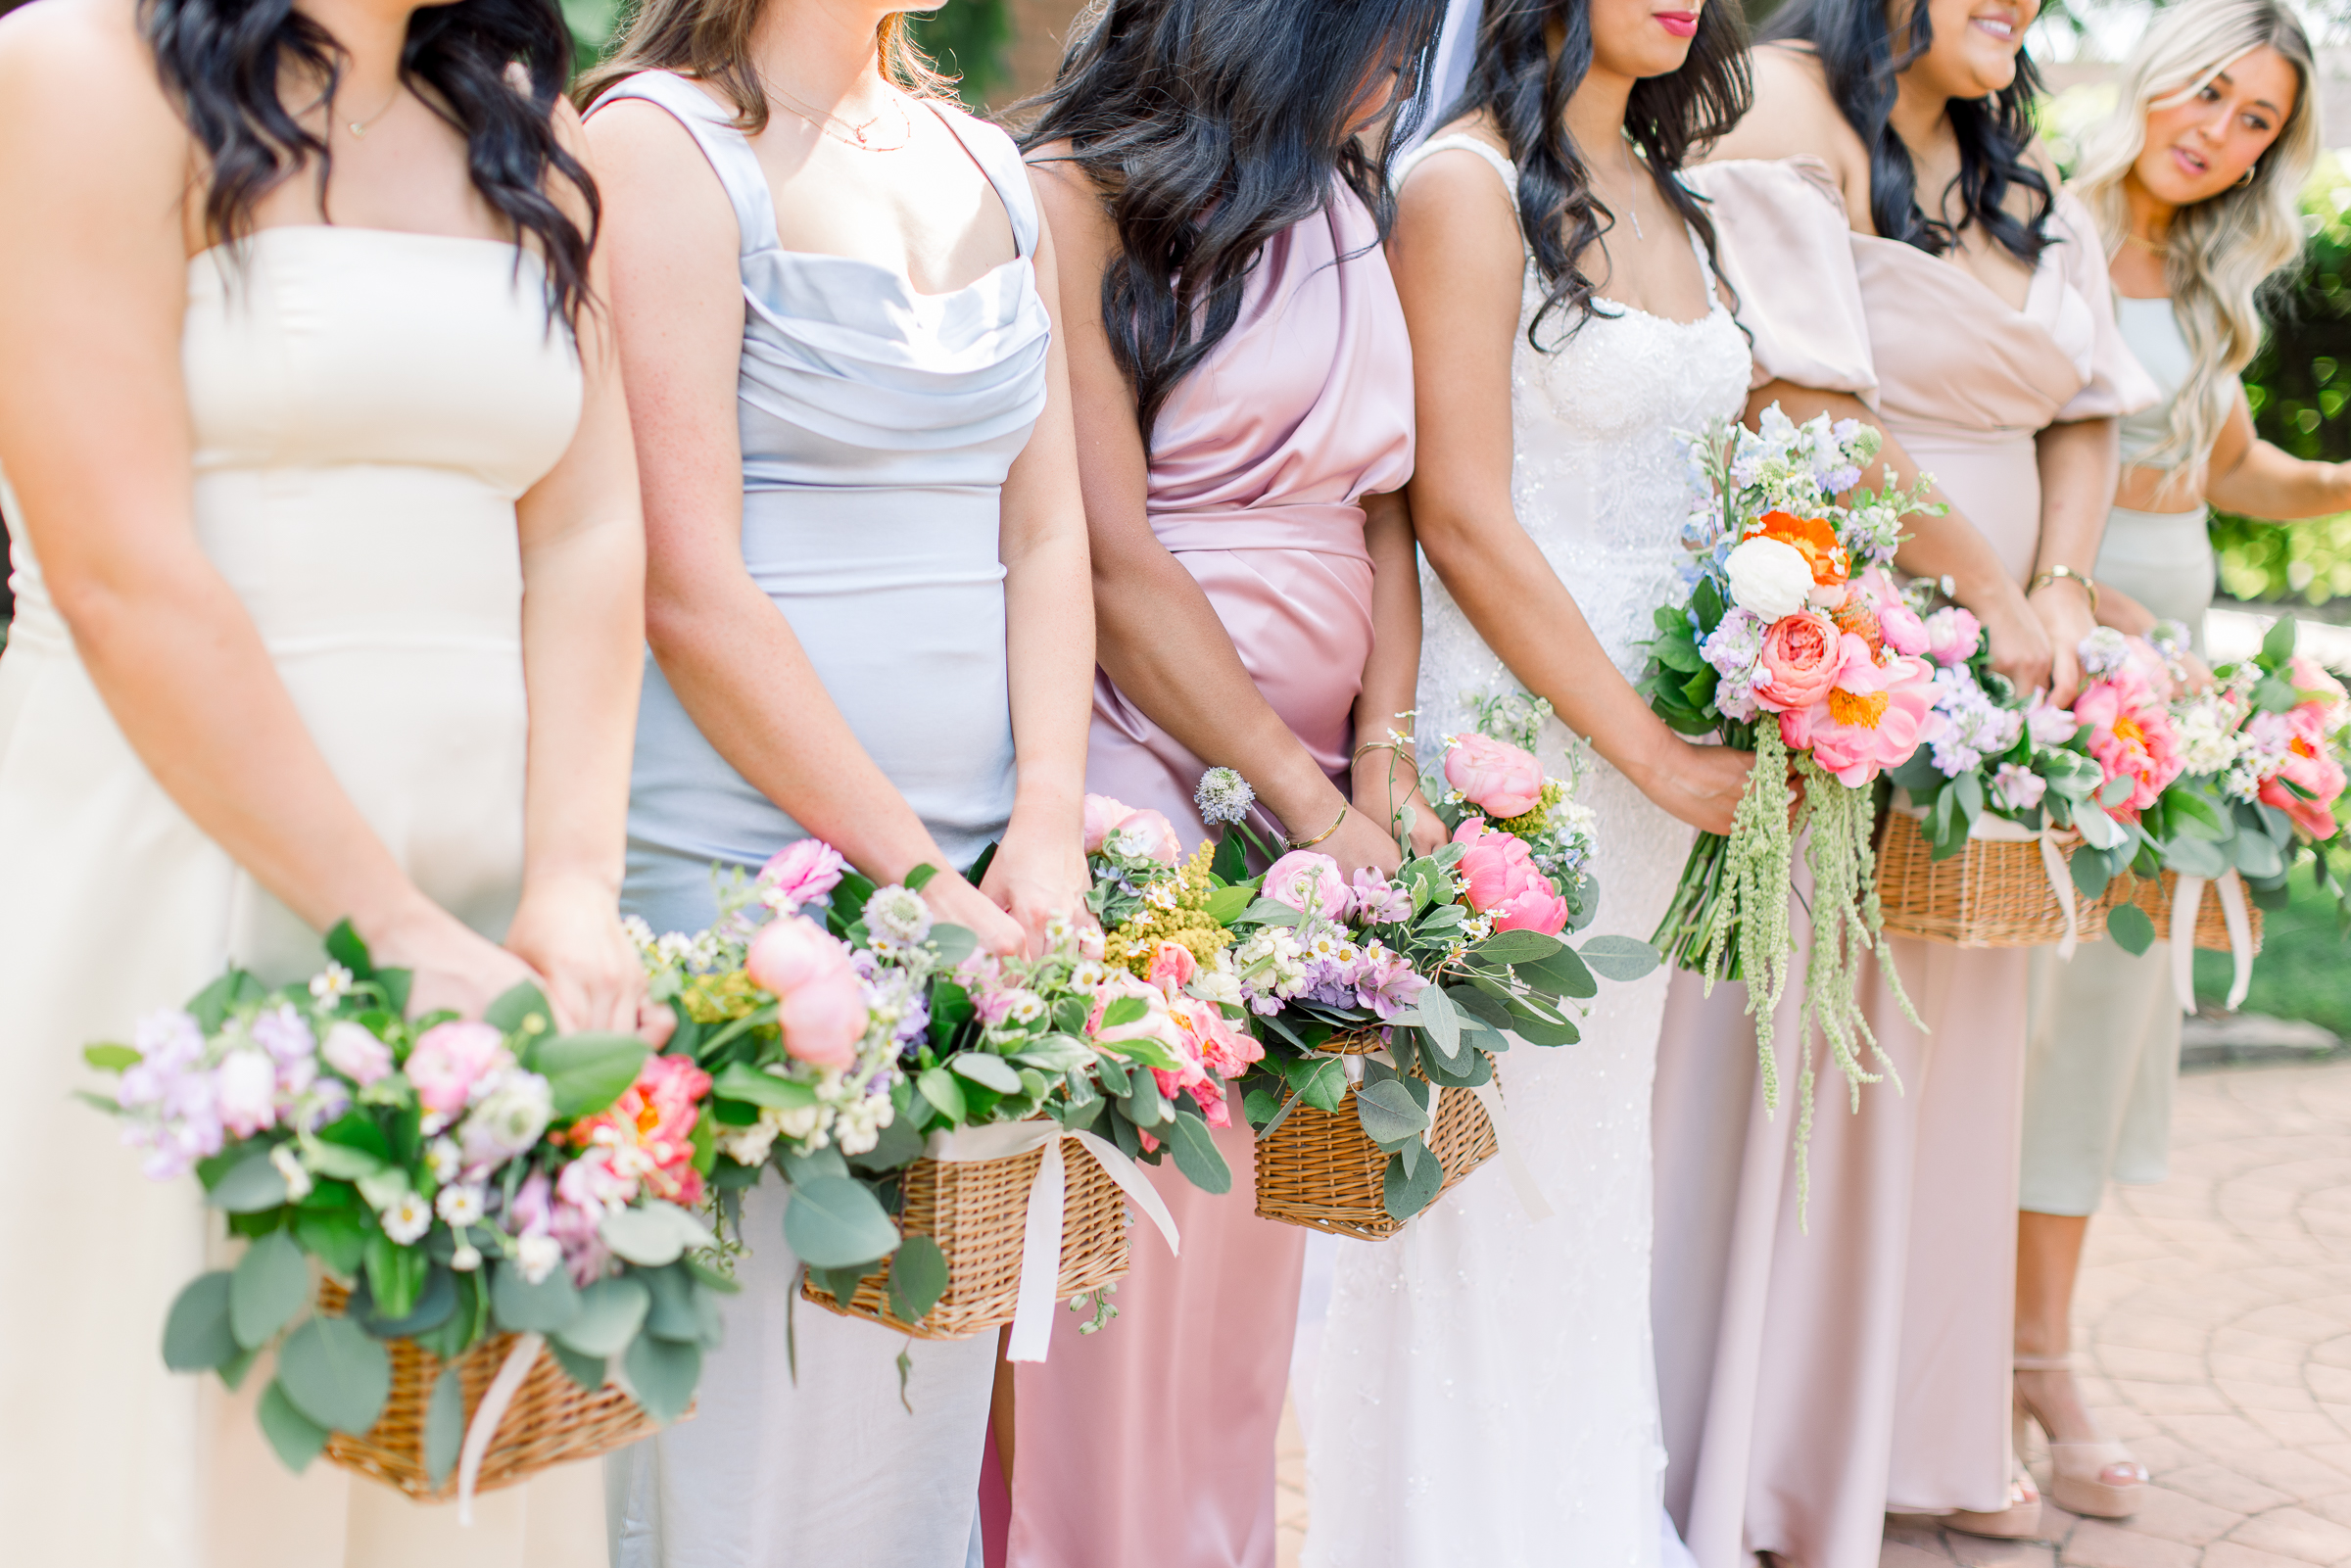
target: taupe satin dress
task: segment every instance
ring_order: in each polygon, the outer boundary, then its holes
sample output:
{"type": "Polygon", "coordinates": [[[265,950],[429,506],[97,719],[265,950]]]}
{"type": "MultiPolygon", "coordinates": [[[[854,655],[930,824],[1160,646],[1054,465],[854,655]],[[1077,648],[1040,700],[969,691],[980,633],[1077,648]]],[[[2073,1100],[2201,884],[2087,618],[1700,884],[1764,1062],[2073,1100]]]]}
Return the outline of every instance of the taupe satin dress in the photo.
{"type": "MultiPolygon", "coordinates": [[[[1738,985],[1703,1000],[1696,976],[1677,975],[1665,1018],[1653,1109],[1657,1211],[1653,1295],[1671,1513],[1703,1568],[1746,1568],[1764,1549],[1800,1568],[1875,1568],[1886,1512],[2002,1508],[2011,1472],[2008,1427],[2017,1171],[2025,1045],[2027,951],[1977,951],[1896,940],[1894,961],[1929,1031],[1908,1025],[1881,981],[1864,998],[1872,1026],[1903,1081],[1865,1088],[1859,1114],[1848,1114],[1842,1075],[1823,1070],[1811,1146],[1808,1234],[1798,1220],[1793,1164],[1794,1106],[1767,1119],[1755,1091],[1753,1035],[1738,985]]],[[[2154,394],[2113,326],[2103,256],[2086,212],[2062,195],[2023,309],[2014,309],[1958,265],[1900,243],[1852,233],[1824,167],[1799,159],[1786,164],[1723,163],[1697,171],[1722,235],[1727,271],[1755,343],[1756,376],[1859,393],[2024,582],[2037,552],[2041,501],[2035,437],[2052,423],[2118,416],[2154,394]]],[[[1791,1083],[1798,998],[1793,983],[1778,1016],[1783,1083],[1791,1083]]]]}

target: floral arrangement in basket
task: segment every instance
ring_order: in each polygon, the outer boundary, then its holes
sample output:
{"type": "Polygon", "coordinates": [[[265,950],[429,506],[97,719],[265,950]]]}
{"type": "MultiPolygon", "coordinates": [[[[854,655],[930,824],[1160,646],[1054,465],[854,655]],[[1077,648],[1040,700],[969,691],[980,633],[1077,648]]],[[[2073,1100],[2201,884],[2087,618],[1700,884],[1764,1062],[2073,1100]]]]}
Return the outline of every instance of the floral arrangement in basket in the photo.
{"type": "Polygon", "coordinates": [[[1601,935],[1573,948],[1561,934],[1590,919],[1598,891],[1586,870],[1592,851],[1588,816],[1523,748],[1479,733],[1447,737],[1432,800],[1452,836],[1432,856],[1409,856],[1393,879],[1359,872],[1351,886],[1332,857],[1308,848],[1274,856],[1244,822],[1254,793],[1232,769],[1210,770],[1196,796],[1205,821],[1233,830],[1193,858],[1207,888],[1201,911],[1222,926],[1240,1004],[1265,1046],[1262,1060],[1241,1085],[1248,1117],[1263,1146],[1300,1107],[1334,1115],[1352,1095],[1364,1134],[1386,1158],[1380,1195],[1387,1216],[1400,1223],[1422,1211],[1444,1190],[1448,1174],[1430,1147],[1436,1089],[1471,1089],[1492,1115],[1493,1056],[1516,1041],[1557,1046],[1578,1039],[1571,1001],[1596,995],[1599,976],[1627,981],[1655,969],[1656,953],[1638,939],[1601,935]],[[1376,1046],[1337,1055],[1325,1048],[1352,1037],[1376,1046]],[[1246,874],[1249,849],[1271,863],[1260,877],[1246,874]]]}
{"type": "Polygon", "coordinates": [[[1043,956],[1019,959],[981,954],[969,929],[935,921],[919,890],[933,873],[921,867],[902,884],[875,885],[821,840],[800,839],[748,879],[736,870],[719,875],[717,920],[701,933],[655,936],[641,921],[630,925],[651,977],[650,988],[681,1020],[668,1050],[687,1055],[710,1075],[715,1125],[713,1179],[723,1219],[740,1234],[740,1196],[772,1164],[792,1189],[783,1232],[815,1291],[847,1309],[868,1276],[887,1264],[882,1295],[894,1321],[922,1324],[949,1288],[952,1260],[930,1234],[901,1234],[897,1216],[904,1173],[967,1129],[1032,1123],[1051,1170],[1061,1170],[1054,1131],[1107,1133],[1108,1164],[1173,1147],[1179,1168],[1210,1190],[1227,1190],[1231,1179],[1198,1110],[1180,1109],[1138,1065],[1179,1070],[1183,1065],[1147,1022],[1149,984],[1105,966],[1097,934],[1059,922],[1043,956]]]}
{"type": "MultiPolygon", "coordinates": [[[[1772,1022],[1795,945],[1789,924],[1795,837],[1808,830],[1812,931],[1799,1046],[1816,1022],[1853,1093],[1880,1076],[1861,1064],[1866,1050],[1885,1068],[1858,1004],[1865,954],[1873,952],[1898,998],[1903,993],[1882,940],[1874,887],[1874,781],[1916,752],[1935,694],[1931,668],[1903,647],[1915,641],[1916,618],[1887,569],[1901,539],[1900,517],[1925,510],[1926,476],[1908,493],[1857,489],[1880,445],[1876,431],[1855,421],[1793,423],[1775,404],[1762,413],[1759,433],[1720,421],[1686,441],[1696,495],[1683,538],[1691,556],[1687,598],[1655,608],[1655,636],[1640,686],[1655,710],[1680,734],[1710,735],[1756,756],[1729,836],[1700,834],[1655,942],[1674,962],[1714,981],[1740,977],[1749,984],[1766,1108],[1776,1109],[1779,1086],[1772,1022]],[[1804,784],[1800,807],[1791,786],[1791,772],[1804,784]]],[[[1799,1150],[1811,1114],[1812,1052],[1801,1050],[1799,1150]]]]}
{"type": "Polygon", "coordinates": [[[177,1297],[165,1326],[164,1358],[176,1371],[215,1371],[234,1389],[265,1351],[274,1351],[274,1376],[258,1402],[259,1423],[280,1458],[298,1472],[326,1449],[338,1461],[384,1417],[402,1341],[445,1363],[424,1402],[418,1460],[427,1490],[438,1490],[466,1450],[459,1497],[469,1499],[480,1454],[541,1345],[585,1393],[616,1376],[652,1420],[676,1420],[692,1402],[703,1350],[718,1343],[715,1293],[735,1286],[695,1255],[712,1236],[696,1213],[714,1156],[705,1075],[687,1058],[654,1055],[634,1035],[554,1032],[537,989],[519,985],[474,1022],[443,1012],[408,1020],[408,973],[376,967],[347,924],[327,939],[332,966],[305,985],[269,990],[251,974],[231,970],[182,1008],[149,1015],[129,1044],[91,1044],[86,1060],[116,1076],[112,1097],[87,1097],[118,1116],[152,1179],[194,1176],[247,1246],[234,1268],[202,1274],[177,1297]],[[468,1421],[457,1360],[498,1333],[521,1335],[501,1377],[468,1421]],[[313,1312],[312,1260],[333,1284],[313,1312]]]}

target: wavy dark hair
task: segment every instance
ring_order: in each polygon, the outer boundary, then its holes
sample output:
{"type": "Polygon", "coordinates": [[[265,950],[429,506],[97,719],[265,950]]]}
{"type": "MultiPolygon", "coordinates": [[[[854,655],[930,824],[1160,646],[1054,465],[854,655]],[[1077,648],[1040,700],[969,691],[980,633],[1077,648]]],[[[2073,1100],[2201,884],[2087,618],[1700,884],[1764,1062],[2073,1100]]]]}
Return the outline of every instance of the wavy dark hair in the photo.
{"type": "Polygon", "coordinates": [[[1878,234],[1940,256],[1950,249],[1966,226],[1979,225],[2002,249],[2030,267],[2049,243],[2045,225],[2056,202],[2049,181],[2025,156],[2034,139],[2030,107],[2041,88],[2038,71],[2028,54],[2018,51],[2016,76],[2007,88],[1985,99],[1950,99],[1946,109],[1959,146],[1962,214],[1957,224],[1927,216],[1917,199],[1915,169],[1908,149],[1889,120],[1896,93],[1895,76],[1925,54],[1934,40],[1929,0],[1913,0],[1904,39],[1897,51],[1886,0],[1793,0],[1766,23],[1761,40],[1810,43],[1823,67],[1831,96],[1869,153],[1872,219],[1878,234]],[[2030,217],[2021,220],[2005,209],[2011,186],[2032,193],[2030,217]]]}
{"type": "Polygon", "coordinates": [[[1030,104],[1024,150],[1061,141],[1102,194],[1121,243],[1102,279],[1102,313],[1115,358],[1133,387],[1145,441],[1169,395],[1234,326],[1249,270],[1274,235],[1324,208],[1342,179],[1370,211],[1383,240],[1394,217],[1385,152],[1410,134],[1414,100],[1443,15],[1443,0],[1104,0],[1074,36],[1053,84],[1030,104]],[[1363,111],[1365,90],[1388,71],[1397,72],[1398,119],[1375,151],[1348,129],[1363,111]]]}
{"type": "MultiPolygon", "coordinates": [[[[1502,133],[1516,170],[1520,227],[1547,295],[1526,327],[1530,346],[1545,350],[1538,331],[1557,314],[1569,318],[1554,349],[1572,337],[1593,312],[1597,285],[1578,266],[1576,259],[1615,223],[1615,215],[1596,192],[1584,157],[1565,128],[1565,109],[1593,64],[1593,43],[1586,0],[1489,0],[1463,96],[1443,116],[1448,120],[1482,111],[1502,133]],[[1555,54],[1549,34],[1556,24],[1563,36],[1555,54]]],[[[1640,149],[1669,206],[1700,235],[1710,260],[1717,257],[1717,236],[1703,203],[1679,177],[1691,154],[1728,132],[1751,104],[1745,21],[1737,5],[1704,4],[1688,57],[1679,71],[1636,81],[1627,104],[1625,130],[1640,149]]]]}
{"type": "MultiPolygon", "coordinates": [[[[560,144],[551,119],[572,62],[573,44],[553,0],[462,0],[419,9],[410,18],[400,64],[401,78],[427,106],[465,137],[470,183],[515,230],[517,245],[535,241],[544,261],[550,312],[573,324],[588,296],[589,259],[600,214],[600,202],[588,169],[560,144]],[[587,211],[585,231],[549,192],[557,175],[574,186],[587,211]]],[[[216,243],[241,241],[252,233],[254,208],[265,194],[306,167],[316,167],[324,205],[332,159],[327,143],[303,125],[280,98],[279,83],[289,75],[314,78],[330,98],[349,57],[328,31],[284,0],[140,0],[139,20],[163,79],[211,165],[203,208],[206,235],[216,243]]]]}

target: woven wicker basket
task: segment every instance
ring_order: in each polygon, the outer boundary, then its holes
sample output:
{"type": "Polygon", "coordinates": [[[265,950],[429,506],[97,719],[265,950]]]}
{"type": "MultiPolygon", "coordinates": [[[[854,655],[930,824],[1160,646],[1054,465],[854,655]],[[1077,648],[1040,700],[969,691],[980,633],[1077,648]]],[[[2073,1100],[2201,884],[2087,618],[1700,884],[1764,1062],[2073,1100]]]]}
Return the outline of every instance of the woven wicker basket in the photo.
{"type": "MultiPolygon", "coordinates": [[[[845,1307],[810,1280],[803,1281],[802,1298],[843,1315],[865,1318],[924,1339],[965,1339],[1011,1322],[1016,1315],[1030,1194],[1045,1155],[1041,1148],[999,1160],[946,1163],[924,1158],[907,1165],[902,1184],[901,1233],[932,1235],[945,1256],[949,1277],[946,1291],[920,1323],[908,1323],[893,1312],[887,1285],[887,1264],[864,1276],[845,1307]]],[[[1093,1291],[1126,1275],[1129,1259],[1125,1193],[1089,1154],[1067,1151],[1064,1219],[1056,1301],[1093,1291]]]]}
{"type": "MultiPolygon", "coordinates": [[[[581,1388],[544,1348],[497,1429],[474,1483],[476,1494],[514,1485],[551,1466],[594,1457],[651,1434],[657,1427],[632,1397],[611,1383],[594,1392],[581,1388]]],[[[376,1425],[362,1437],[334,1433],[324,1450],[330,1461],[392,1487],[420,1501],[448,1501],[457,1495],[457,1471],[454,1464],[440,1487],[431,1485],[424,1455],[425,1413],[444,1362],[408,1339],[386,1341],[392,1367],[391,1391],[376,1425]]],[[[456,1362],[468,1422],[512,1348],[514,1335],[498,1333],[464,1352],[456,1362]]],[[[330,1279],[320,1283],[318,1308],[332,1316],[343,1312],[349,1293],[330,1279]]]]}
{"type": "MultiPolygon", "coordinates": [[[[1958,854],[1937,861],[1918,818],[1896,809],[1887,813],[1876,843],[1877,880],[1885,933],[1969,948],[2000,948],[2057,944],[2065,936],[2065,919],[2036,841],[1970,838],[1958,854]]],[[[2099,899],[2077,896],[2076,939],[2096,940],[2104,935],[2103,915],[2115,891],[2099,899]]]]}
{"type": "MultiPolygon", "coordinates": [[[[2158,879],[2136,879],[2131,899],[2149,916],[2154,925],[2157,945],[2169,943],[2173,903],[2178,878],[2176,873],[2163,871],[2158,879]]],[[[2194,924],[2193,945],[2197,948],[2225,952],[2232,951],[2223,907],[2217,890],[2208,883],[2204,888],[2194,924]]],[[[2258,954],[2262,947],[2263,911],[2248,899],[2246,905],[2251,951],[2258,954]]]]}
{"type": "MultiPolygon", "coordinates": [[[[1353,1105],[1344,1101],[1335,1113],[1297,1104],[1271,1136],[1261,1139],[1255,1149],[1255,1208],[1260,1217],[1344,1236],[1374,1240],[1393,1235],[1407,1224],[1388,1214],[1384,1203],[1384,1172],[1390,1157],[1365,1134],[1353,1105]]],[[[1487,1115],[1469,1090],[1455,1088],[1441,1094],[1429,1142],[1445,1172],[1439,1197],[1495,1155],[1498,1144],[1487,1115]]],[[[1376,1030],[1333,1039],[1321,1049],[1334,1054],[1365,1054],[1380,1047],[1376,1030]]]]}

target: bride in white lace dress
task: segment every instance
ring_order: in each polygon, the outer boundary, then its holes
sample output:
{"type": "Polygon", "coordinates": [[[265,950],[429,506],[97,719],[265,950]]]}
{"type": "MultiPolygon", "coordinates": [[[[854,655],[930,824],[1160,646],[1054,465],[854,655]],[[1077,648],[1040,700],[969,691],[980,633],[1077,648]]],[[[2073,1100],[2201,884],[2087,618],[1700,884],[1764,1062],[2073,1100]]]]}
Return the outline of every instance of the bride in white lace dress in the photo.
{"type": "MultiPolygon", "coordinates": [[[[1426,741],[1472,727],[1469,698],[1523,689],[1553,703],[1538,748],[1548,770],[1563,774],[1573,752],[1599,823],[1600,930],[1647,936],[1662,915],[1696,826],[1725,832],[1749,758],[1683,742],[1631,690],[1655,607],[1676,592],[1689,481],[1675,433],[1742,413],[1750,385],[1750,350],[1716,290],[1701,210],[1672,179],[1693,131],[1744,95],[1726,73],[1736,24],[1715,12],[1652,15],[1645,0],[1575,0],[1488,21],[1459,119],[1397,164],[1401,207],[1393,259],[1413,334],[1420,438],[1411,504],[1428,562],[1416,732],[1426,741]],[[1592,57],[1560,126],[1543,123],[1545,76],[1567,68],[1544,47],[1547,23],[1588,24],[1592,57]],[[1580,185],[1552,231],[1527,236],[1518,214],[1544,211],[1580,185]],[[1635,153],[1627,120],[1651,127],[1635,153]]],[[[1534,1220],[1495,1164],[1468,1179],[1394,1240],[1341,1244],[1311,1408],[1308,1568],[1472,1563],[1647,1568],[1659,1560],[1662,1465],[1650,1329],[1650,1091],[1667,974],[1602,987],[1575,1046],[1515,1046],[1498,1065],[1512,1130],[1553,1213],[1534,1220]]]]}

